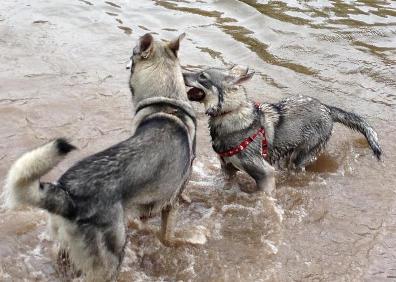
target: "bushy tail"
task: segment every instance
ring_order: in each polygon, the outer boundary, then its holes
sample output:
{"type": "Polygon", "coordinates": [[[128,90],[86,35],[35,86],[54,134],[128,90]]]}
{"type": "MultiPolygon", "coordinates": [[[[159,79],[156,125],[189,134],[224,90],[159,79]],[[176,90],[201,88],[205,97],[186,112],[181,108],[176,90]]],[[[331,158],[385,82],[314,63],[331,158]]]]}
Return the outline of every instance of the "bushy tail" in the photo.
{"type": "Polygon", "coordinates": [[[5,203],[6,207],[11,208],[27,205],[42,208],[56,214],[65,215],[72,212],[73,203],[67,193],[55,184],[49,183],[40,183],[39,178],[48,172],[53,168],[71,151],[76,148],[61,137],[22,155],[11,167],[8,174],[4,188],[5,198],[5,203]]]}
{"type": "Polygon", "coordinates": [[[346,126],[354,130],[361,132],[366,138],[375,156],[380,160],[382,152],[378,139],[377,134],[375,131],[363,118],[356,114],[349,112],[343,110],[336,107],[328,106],[333,120],[335,122],[341,123],[346,126]]]}

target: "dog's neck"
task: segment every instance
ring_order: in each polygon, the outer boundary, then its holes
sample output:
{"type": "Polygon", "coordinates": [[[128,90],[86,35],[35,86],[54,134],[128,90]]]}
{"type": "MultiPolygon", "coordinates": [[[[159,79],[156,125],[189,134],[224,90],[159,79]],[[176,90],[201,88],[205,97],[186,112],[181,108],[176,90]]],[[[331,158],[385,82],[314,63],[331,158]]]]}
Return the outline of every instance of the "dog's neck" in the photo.
{"type": "Polygon", "coordinates": [[[249,101],[244,101],[240,106],[233,110],[228,111],[220,114],[221,115],[210,117],[209,120],[209,128],[219,134],[228,134],[233,132],[242,130],[247,128],[253,123],[254,119],[254,115],[252,115],[252,111],[254,111],[254,105],[249,101]]]}
{"type": "Polygon", "coordinates": [[[195,136],[196,120],[196,116],[194,111],[191,106],[188,102],[182,101],[175,99],[163,97],[151,97],[143,100],[138,103],[135,108],[135,115],[133,119],[132,126],[131,135],[134,135],[136,130],[143,120],[156,113],[162,112],[168,114],[173,115],[179,119],[183,123],[190,128],[189,132],[193,132],[193,136],[195,136]]]}
{"type": "Polygon", "coordinates": [[[143,100],[138,103],[135,108],[136,114],[142,110],[148,107],[155,107],[159,108],[166,107],[171,107],[175,109],[176,110],[180,110],[184,112],[192,119],[195,120],[196,118],[195,113],[191,106],[188,102],[182,101],[175,99],[163,97],[152,97],[143,100]]]}

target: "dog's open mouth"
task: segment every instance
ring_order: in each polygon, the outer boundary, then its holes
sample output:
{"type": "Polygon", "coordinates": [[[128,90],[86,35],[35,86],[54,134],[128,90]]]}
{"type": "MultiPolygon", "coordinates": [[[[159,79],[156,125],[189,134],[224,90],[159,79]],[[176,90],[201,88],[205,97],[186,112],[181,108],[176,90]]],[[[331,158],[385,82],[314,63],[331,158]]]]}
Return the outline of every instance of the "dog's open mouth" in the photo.
{"type": "Polygon", "coordinates": [[[191,101],[198,101],[196,102],[202,101],[205,97],[205,92],[199,88],[193,87],[187,91],[188,100],[189,99],[191,101]]]}

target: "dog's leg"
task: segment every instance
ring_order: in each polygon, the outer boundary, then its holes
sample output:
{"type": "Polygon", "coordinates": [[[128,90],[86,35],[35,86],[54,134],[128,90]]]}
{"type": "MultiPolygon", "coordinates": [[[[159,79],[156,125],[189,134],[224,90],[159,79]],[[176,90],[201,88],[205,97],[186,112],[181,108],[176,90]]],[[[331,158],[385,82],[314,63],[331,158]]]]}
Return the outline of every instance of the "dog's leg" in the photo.
{"type": "Polygon", "coordinates": [[[150,226],[146,223],[147,219],[146,217],[142,216],[143,215],[148,215],[150,207],[142,205],[134,204],[132,207],[132,205],[127,208],[125,213],[127,218],[127,227],[138,231],[142,231],[150,233],[154,233],[154,234],[158,232],[158,229],[155,228],[150,226]]]}
{"type": "Polygon", "coordinates": [[[256,180],[257,187],[259,191],[263,191],[269,196],[271,196],[275,188],[275,170],[270,164],[265,161],[263,161],[264,164],[262,168],[264,172],[263,177],[258,177],[256,180]]]}
{"type": "Polygon", "coordinates": [[[57,255],[57,266],[58,270],[62,277],[66,278],[71,278],[69,274],[72,267],[68,251],[64,248],[59,248],[57,255]]]}
{"type": "Polygon", "coordinates": [[[260,156],[251,159],[247,161],[242,159],[242,164],[246,172],[255,180],[257,187],[258,191],[265,192],[267,196],[271,196],[275,188],[275,169],[267,162],[260,156]]]}
{"type": "Polygon", "coordinates": [[[176,220],[178,212],[178,204],[175,204],[173,207],[169,206],[163,209],[161,213],[161,228],[159,236],[160,241],[165,245],[169,247],[171,246],[174,247],[180,246],[186,244],[191,244],[195,245],[200,244],[205,244],[207,239],[207,233],[206,229],[202,226],[198,226],[184,232],[177,232],[182,236],[175,236],[175,228],[176,220]]]}
{"type": "Polygon", "coordinates": [[[227,164],[222,157],[219,157],[220,162],[222,171],[224,176],[224,188],[227,189],[232,188],[230,187],[236,183],[236,174],[238,170],[231,164],[227,164]]]}
{"type": "Polygon", "coordinates": [[[302,170],[302,169],[301,165],[303,156],[308,152],[305,152],[305,151],[298,148],[296,148],[291,154],[288,161],[287,169],[290,171],[294,171],[298,172],[302,170]]]}
{"type": "Polygon", "coordinates": [[[70,257],[69,248],[65,241],[59,242],[59,238],[66,238],[70,235],[63,233],[68,231],[66,227],[65,228],[66,220],[58,215],[49,214],[49,227],[50,235],[53,240],[58,240],[58,243],[53,245],[52,254],[56,263],[56,269],[59,274],[63,280],[71,280],[77,277],[81,276],[81,271],[79,271],[73,263],[70,257]]]}
{"type": "Polygon", "coordinates": [[[289,159],[289,164],[288,168],[293,169],[298,171],[302,171],[306,165],[312,162],[325,147],[331,135],[331,126],[326,133],[316,132],[310,135],[310,138],[306,140],[295,148],[289,159]]]}
{"type": "Polygon", "coordinates": [[[100,227],[89,224],[78,225],[70,234],[69,253],[72,263],[81,269],[84,276],[84,281],[94,282],[104,282],[115,281],[124,256],[124,250],[127,242],[126,237],[125,220],[122,205],[120,204],[108,208],[108,213],[102,214],[104,222],[100,227]]]}
{"type": "Polygon", "coordinates": [[[170,205],[161,210],[161,224],[160,235],[159,233],[160,238],[159,238],[162,243],[167,246],[173,246],[178,245],[183,242],[181,242],[175,238],[174,232],[176,220],[178,212],[178,204],[176,204],[172,207],[170,205]]]}
{"type": "Polygon", "coordinates": [[[315,159],[325,146],[326,142],[326,140],[319,140],[314,144],[313,144],[305,146],[300,146],[294,150],[290,157],[289,164],[288,168],[292,170],[298,171],[302,171],[306,165],[310,163],[315,159]]]}
{"type": "Polygon", "coordinates": [[[123,216],[117,219],[119,220],[115,220],[111,227],[104,233],[102,238],[104,247],[102,251],[102,256],[105,261],[107,275],[109,281],[116,281],[124,256],[127,242],[126,237],[127,239],[123,216]]]}

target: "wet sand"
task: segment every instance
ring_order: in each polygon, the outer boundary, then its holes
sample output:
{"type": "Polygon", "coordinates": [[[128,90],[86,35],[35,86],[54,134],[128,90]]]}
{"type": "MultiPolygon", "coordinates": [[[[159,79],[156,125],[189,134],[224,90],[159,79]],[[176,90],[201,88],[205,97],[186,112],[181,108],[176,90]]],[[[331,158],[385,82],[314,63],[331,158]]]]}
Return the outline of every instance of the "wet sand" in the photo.
{"type": "MultiPolygon", "coordinates": [[[[282,98],[302,94],[318,98],[325,103],[356,112],[367,118],[377,131],[385,154],[383,162],[376,162],[362,136],[341,126],[337,126],[326,150],[318,161],[299,174],[278,173],[275,202],[259,200],[252,191],[252,183],[246,176],[240,175],[240,188],[224,190],[218,161],[211,148],[206,119],[201,106],[193,104],[199,117],[198,148],[192,180],[186,190],[193,203],[183,205],[178,226],[180,230],[202,225],[210,232],[208,243],[201,247],[166,248],[151,235],[130,230],[130,240],[119,281],[396,281],[396,147],[395,143],[396,119],[396,5],[394,1],[317,1],[206,1],[55,1],[3,0],[0,10],[0,178],[2,183],[11,163],[23,152],[59,136],[67,136],[80,148],[44,178],[53,181],[72,164],[81,158],[129,137],[133,107],[127,83],[128,75],[125,67],[137,38],[147,32],[154,32],[159,38],[170,39],[182,32],[188,33],[179,53],[183,66],[224,65],[235,63],[249,65],[258,73],[247,86],[248,93],[258,101],[274,102],[282,98]]],[[[46,213],[36,210],[8,211],[0,208],[0,281],[62,281],[55,269],[51,253],[51,242],[46,232],[46,213]]],[[[158,217],[149,222],[159,224],[158,217]]]]}

